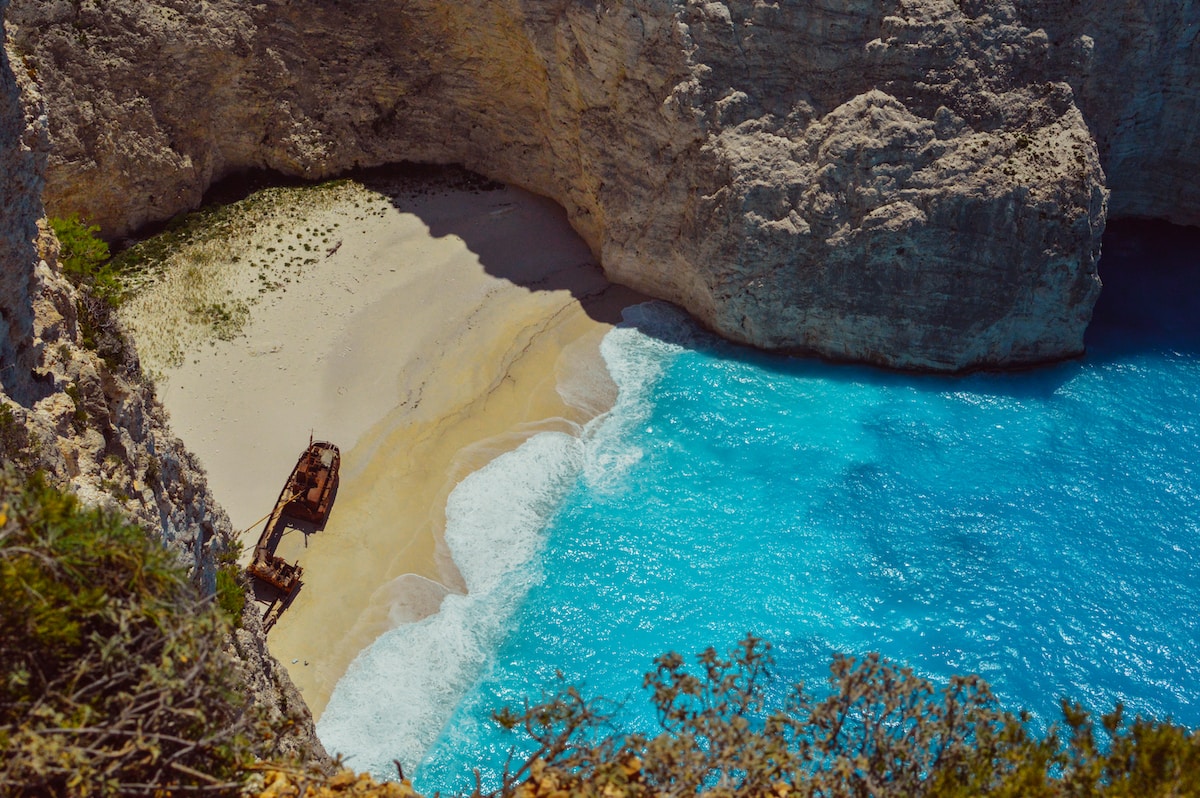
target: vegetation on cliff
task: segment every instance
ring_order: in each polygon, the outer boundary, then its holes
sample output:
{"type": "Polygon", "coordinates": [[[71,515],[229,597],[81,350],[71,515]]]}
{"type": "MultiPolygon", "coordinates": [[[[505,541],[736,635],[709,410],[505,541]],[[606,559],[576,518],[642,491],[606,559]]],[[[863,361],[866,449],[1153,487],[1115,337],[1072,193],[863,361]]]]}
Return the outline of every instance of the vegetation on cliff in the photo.
{"type": "Polygon", "coordinates": [[[112,259],[128,292],[119,314],[123,323],[137,343],[144,370],[156,378],[184,363],[184,353],[215,342],[239,338],[259,303],[303,280],[312,267],[337,249],[346,231],[329,216],[329,207],[340,201],[352,201],[357,211],[355,222],[386,208],[386,200],[352,180],[333,180],[317,184],[270,186],[223,204],[215,204],[173,218],[163,230],[126,248],[112,259]]]}
{"type": "Polygon", "coordinates": [[[60,244],[60,262],[64,275],[78,288],[83,289],[114,306],[119,302],[122,291],[117,269],[111,263],[109,246],[99,237],[100,229],[97,225],[86,225],[76,214],[65,218],[50,218],[50,224],[60,244]]]}
{"type": "MultiPolygon", "coordinates": [[[[471,798],[681,798],[688,795],[709,798],[866,798],[1067,797],[1200,795],[1200,736],[1170,723],[1125,718],[1120,708],[1097,723],[1078,706],[1063,702],[1064,722],[1039,736],[1028,729],[1027,717],[1000,710],[986,683],[976,676],[955,677],[943,689],[878,656],[834,658],[828,688],[820,697],[780,689],[771,672],[773,663],[769,644],[749,636],[727,658],[707,649],[691,670],[677,653],[660,656],[644,681],[662,728],[654,737],[613,733],[611,723],[616,707],[603,700],[586,699],[580,689],[569,686],[518,712],[503,710],[496,719],[533,744],[522,764],[505,773],[501,787],[490,792],[477,785],[471,798]]],[[[335,781],[302,782],[275,772],[262,796],[411,795],[408,785],[373,785],[368,779],[341,774],[335,781]]]]}
{"type": "Polygon", "coordinates": [[[235,663],[227,649],[228,623],[208,600],[203,600],[168,551],[139,528],[108,512],[85,508],[38,476],[24,480],[7,470],[0,475],[0,791],[7,795],[131,795],[170,792],[228,792],[240,786],[253,759],[253,745],[267,733],[247,704],[235,663]]]}
{"type": "Polygon", "coordinates": [[[51,218],[49,222],[60,244],[59,260],[63,273],[76,288],[76,307],[83,346],[98,353],[110,370],[132,376],[137,370],[136,355],[117,321],[116,310],[124,297],[125,291],[119,265],[113,262],[108,245],[100,236],[100,227],[82,222],[78,216],[73,215],[65,218],[51,218]]]}

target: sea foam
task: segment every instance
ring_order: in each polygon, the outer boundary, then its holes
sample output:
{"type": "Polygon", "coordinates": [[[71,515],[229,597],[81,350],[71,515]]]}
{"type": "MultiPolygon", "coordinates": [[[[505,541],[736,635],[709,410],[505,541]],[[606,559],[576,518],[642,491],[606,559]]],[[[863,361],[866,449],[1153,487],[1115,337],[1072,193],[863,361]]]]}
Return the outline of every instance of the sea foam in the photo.
{"type": "Polygon", "coordinates": [[[582,428],[580,438],[561,433],[541,433],[461,481],[447,501],[445,541],[467,586],[467,595],[447,594],[438,612],[415,623],[399,624],[358,655],[336,687],[316,729],[328,751],[346,755],[351,766],[385,778],[394,776],[396,759],[412,774],[438,737],[462,698],[488,666],[528,588],[540,578],[539,554],[548,521],[581,473],[592,490],[614,489],[641,455],[632,432],[650,413],[654,387],[665,362],[683,351],[681,344],[697,332],[681,311],[659,302],[626,308],[624,321],[601,341],[601,355],[619,392],[614,407],[582,428]]]}
{"type": "Polygon", "coordinates": [[[541,554],[542,573],[530,586],[487,668],[463,698],[422,762],[416,784],[424,793],[470,789],[477,768],[486,787],[494,786],[513,745],[521,762],[520,734],[507,734],[488,721],[489,713],[556,688],[560,670],[568,683],[620,702],[617,729],[653,734],[658,720],[639,687],[655,656],[671,649],[689,656],[710,645],[724,651],[749,631],[773,641],[780,686],[802,681],[819,691],[832,653],[878,651],[939,682],[956,673],[981,673],[1006,709],[1029,709],[1035,729],[1059,720],[1058,699],[1069,696],[1100,712],[1123,700],[1128,710],[1195,724],[1199,716],[1187,699],[1200,679],[1200,608],[1193,587],[1200,572],[1200,487],[1193,477],[1200,448],[1200,358],[1161,352],[1152,343],[1136,354],[1097,347],[1087,360],[1029,372],[946,377],[914,376],[763,355],[717,342],[662,306],[637,308],[601,347],[620,394],[612,411],[584,435],[584,472],[551,520],[541,554]]]}
{"type": "Polygon", "coordinates": [[[447,501],[446,542],[469,590],[466,595],[448,594],[435,615],[391,629],[357,657],[337,685],[317,726],[318,735],[330,753],[346,755],[349,766],[382,777],[395,777],[394,760],[399,760],[411,773],[496,648],[513,613],[540,568],[537,558],[545,524],[580,471],[582,460],[580,440],[564,433],[548,432],[535,435],[517,449],[501,456],[460,482],[447,501]]]}

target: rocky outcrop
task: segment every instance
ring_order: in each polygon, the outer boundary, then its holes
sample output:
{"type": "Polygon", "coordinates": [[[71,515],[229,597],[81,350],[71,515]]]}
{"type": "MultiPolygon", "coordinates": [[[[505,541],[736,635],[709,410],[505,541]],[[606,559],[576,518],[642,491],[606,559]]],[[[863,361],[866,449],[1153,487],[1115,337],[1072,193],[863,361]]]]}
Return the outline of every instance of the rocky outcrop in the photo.
{"type": "MultiPolygon", "coordinates": [[[[19,60],[14,71],[13,59],[6,48],[0,51],[0,187],[0,271],[0,388],[17,402],[27,405],[47,390],[38,386],[39,379],[33,368],[38,356],[37,335],[35,331],[34,297],[38,294],[38,277],[33,266],[39,261],[36,244],[39,238],[38,222],[43,213],[41,196],[49,144],[47,117],[33,81],[19,60]]],[[[8,1],[0,0],[0,23],[8,1]]]]}
{"type": "Polygon", "coordinates": [[[715,330],[740,342],[902,367],[947,370],[1027,363],[1078,354],[1099,284],[1095,269],[1106,198],[1102,157],[1121,211],[1191,221],[1200,203],[1180,164],[1196,164],[1199,133],[1190,122],[1196,87],[1195,9],[1187,3],[1084,0],[820,0],[814,3],[523,0],[367,2],[192,0],[14,0],[12,42],[51,103],[48,202],[55,213],[77,212],[115,236],[197,204],[205,188],[221,176],[254,166],[314,177],[402,159],[458,163],[557,199],[613,279],[680,303],[715,330]]]}
{"type": "Polygon", "coordinates": [[[1050,44],[1050,68],[1069,82],[1096,141],[1112,194],[1109,211],[1113,217],[1161,218],[1182,225],[1200,225],[1200,184],[1194,178],[1200,159],[1200,70],[1200,9],[1193,3],[1133,0],[1021,0],[1021,12],[1031,25],[1045,30],[1050,44]]]}
{"type": "MultiPolygon", "coordinates": [[[[230,520],[211,497],[202,468],[168,428],[166,413],[140,373],[137,357],[105,307],[76,292],[60,273],[58,243],[45,224],[41,195],[47,154],[46,115],[31,80],[32,69],[13,53],[6,51],[0,59],[0,176],[3,211],[0,215],[0,377],[0,466],[45,471],[53,482],[68,488],[88,504],[124,513],[161,540],[211,593],[214,580],[214,550],[231,538],[230,520]],[[82,346],[86,334],[93,346],[82,346]]],[[[297,754],[316,762],[329,761],[315,736],[311,716],[283,668],[267,654],[261,623],[250,611],[247,624],[231,641],[240,658],[251,694],[283,731],[271,744],[277,754],[297,754]]],[[[7,3],[0,0],[0,19],[7,3]]]]}

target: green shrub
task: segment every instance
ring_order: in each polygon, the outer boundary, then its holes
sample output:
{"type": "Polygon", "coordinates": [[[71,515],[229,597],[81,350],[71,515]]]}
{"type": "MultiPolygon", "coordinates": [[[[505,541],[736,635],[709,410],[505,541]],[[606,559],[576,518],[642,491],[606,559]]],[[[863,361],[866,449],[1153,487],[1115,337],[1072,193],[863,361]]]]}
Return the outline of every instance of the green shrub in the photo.
{"type": "Polygon", "coordinates": [[[23,482],[9,470],[0,475],[0,795],[131,795],[187,793],[233,794],[252,759],[251,740],[265,733],[246,705],[235,664],[226,650],[228,624],[210,602],[202,601],[168,552],[138,528],[109,513],[86,509],[36,476],[23,482]]]}
{"type": "Polygon", "coordinates": [[[114,307],[119,303],[122,293],[117,271],[111,264],[109,246],[98,235],[100,227],[83,223],[76,214],[65,218],[50,218],[50,224],[61,245],[60,264],[64,273],[76,287],[86,287],[95,295],[114,307]]]}
{"type": "Polygon", "coordinates": [[[81,432],[86,426],[89,416],[82,400],[78,383],[69,383],[64,387],[64,392],[72,401],[74,405],[74,410],[72,416],[73,425],[77,432],[81,432]]]}
{"type": "Polygon", "coordinates": [[[234,628],[241,628],[246,600],[245,590],[239,579],[241,569],[235,564],[231,565],[226,564],[219,567],[216,573],[216,593],[217,603],[222,613],[234,628]]]}
{"type": "Polygon", "coordinates": [[[143,479],[145,484],[152,488],[156,488],[160,486],[161,482],[161,462],[157,456],[151,454],[143,471],[143,479]]]}
{"type": "Polygon", "coordinates": [[[64,274],[79,290],[76,306],[82,345],[98,353],[112,371],[119,371],[123,366],[129,375],[136,371],[136,359],[117,322],[115,311],[125,294],[118,262],[111,259],[108,244],[98,237],[99,227],[82,223],[76,214],[65,218],[50,218],[50,224],[60,243],[60,264],[64,274]]]}
{"type": "Polygon", "coordinates": [[[21,458],[24,449],[27,436],[26,432],[9,405],[0,402],[0,461],[7,462],[13,462],[21,458]]]}
{"type": "Polygon", "coordinates": [[[235,628],[241,628],[246,601],[246,590],[242,580],[243,570],[238,563],[242,548],[240,541],[234,538],[217,549],[215,560],[217,565],[216,582],[216,591],[217,603],[222,612],[235,628]]]}

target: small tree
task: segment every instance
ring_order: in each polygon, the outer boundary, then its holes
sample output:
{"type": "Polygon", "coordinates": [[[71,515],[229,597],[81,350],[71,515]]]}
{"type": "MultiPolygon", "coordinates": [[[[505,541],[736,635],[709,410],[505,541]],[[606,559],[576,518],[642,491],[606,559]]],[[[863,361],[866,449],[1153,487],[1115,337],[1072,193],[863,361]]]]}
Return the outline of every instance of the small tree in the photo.
{"type": "Polygon", "coordinates": [[[136,357],[117,320],[115,311],[124,296],[124,288],[119,278],[120,272],[111,259],[108,244],[99,237],[99,227],[83,223],[76,214],[65,218],[51,218],[50,223],[60,243],[60,264],[64,274],[78,290],[77,309],[82,342],[85,347],[98,353],[112,371],[123,371],[129,376],[136,374],[138,366],[136,357]]]}

